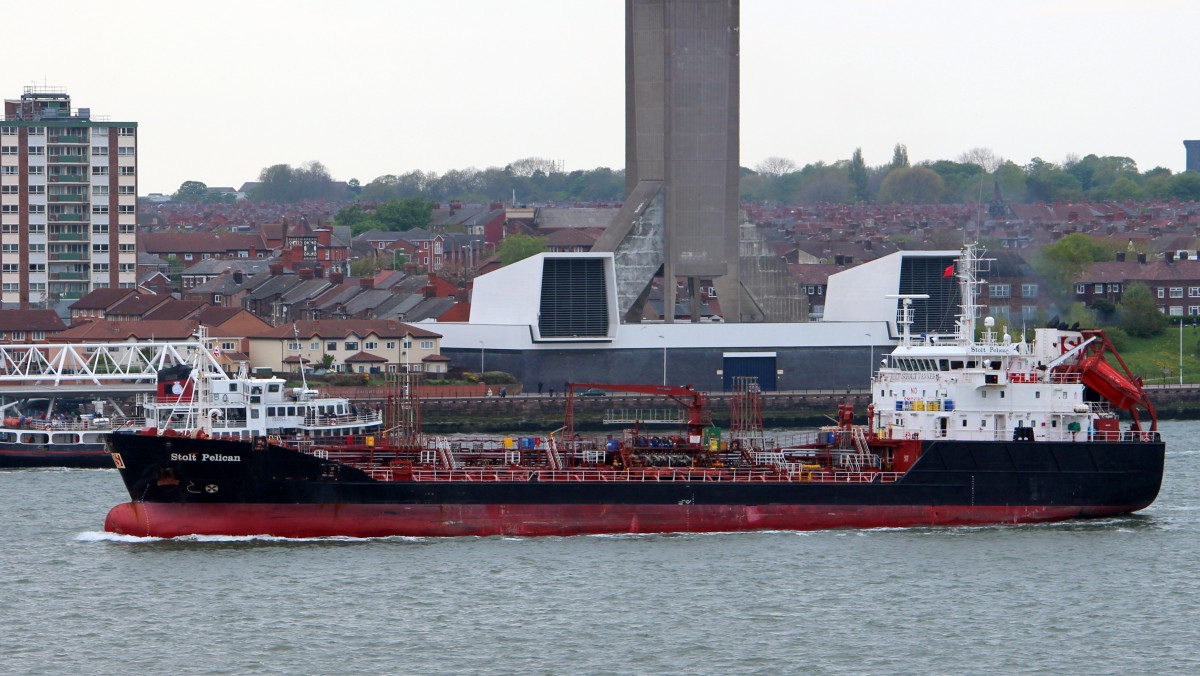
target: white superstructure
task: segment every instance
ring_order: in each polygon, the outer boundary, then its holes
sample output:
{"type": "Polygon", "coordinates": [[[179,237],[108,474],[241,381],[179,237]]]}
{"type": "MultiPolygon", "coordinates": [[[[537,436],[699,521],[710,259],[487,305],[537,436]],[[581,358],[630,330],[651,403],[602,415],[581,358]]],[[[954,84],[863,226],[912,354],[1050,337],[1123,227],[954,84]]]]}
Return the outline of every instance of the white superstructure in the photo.
{"type": "MultiPolygon", "coordinates": [[[[1087,440],[1117,435],[1117,415],[1110,403],[1085,397],[1087,377],[1112,378],[1112,367],[1095,365],[1101,358],[1087,355],[1107,342],[1097,333],[1053,327],[1034,329],[1032,342],[1011,335],[1007,326],[998,334],[993,317],[984,318],[982,331],[976,336],[977,293],[984,260],[972,246],[965,247],[951,274],[958,276],[962,297],[955,335],[911,335],[913,296],[895,296],[901,301],[897,319],[902,332],[900,345],[882,361],[872,380],[875,423],[878,433],[897,438],[972,440],[1087,440]]],[[[1117,376],[1115,386],[1133,385],[1117,376]]]]}
{"type": "Polygon", "coordinates": [[[138,403],[145,416],[147,428],[155,428],[158,434],[202,434],[216,438],[245,439],[268,436],[315,441],[352,436],[377,434],[382,424],[382,412],[372,409],[361,409],[343,397],[321,397],[319,392],[306,386],[288,388],[286,380],[277,377],[261,378],[249,377],[244,362],[237,376],[229,377],[213,359],[213,344],[204,334],[202,326],[197,340],[205,347],[188,353],[191,359],[178,373],[177,378],[166,378],[154,395],[145,397],[138,403]]]}

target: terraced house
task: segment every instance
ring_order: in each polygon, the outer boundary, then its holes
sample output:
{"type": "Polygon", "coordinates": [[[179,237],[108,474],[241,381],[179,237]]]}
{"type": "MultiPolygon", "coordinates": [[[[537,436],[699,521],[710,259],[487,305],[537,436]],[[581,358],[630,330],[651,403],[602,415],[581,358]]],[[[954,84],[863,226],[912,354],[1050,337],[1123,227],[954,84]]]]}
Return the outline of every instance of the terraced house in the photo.
{"type": "Polygon", "coordinates": [[[388,320],[317,320],[284,324],[250,337],[251,365],[256,368],[266,367],[277,373],[296,372],[302,367],[321,368],[347,373],[388,373],[411,372],[446,373],[449,359],[440,354],[441,335],[409,324],[388,320]]]}

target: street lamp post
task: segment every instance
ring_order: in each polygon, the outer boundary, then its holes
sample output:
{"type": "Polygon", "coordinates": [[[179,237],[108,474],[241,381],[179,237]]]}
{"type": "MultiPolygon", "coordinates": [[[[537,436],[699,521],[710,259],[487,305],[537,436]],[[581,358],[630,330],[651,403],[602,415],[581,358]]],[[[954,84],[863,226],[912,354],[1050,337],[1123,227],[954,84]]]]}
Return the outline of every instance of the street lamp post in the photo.
{"type": "Polygon", "coordinates": [[[1183,327],[1184,321],[1181,317],[1180,322],[1179,345],[1179,385],[1182,386],[1184,382],[1183,367],[1183,327]]]}
{"type": "Polygon", "coordinates": [[[869,351],[868,388],[869,389],[872,381],[874,368],[873,355],[873,337],[871,333],[865,333],[864,335],[870,339],[869,344],[869,351]]]}
{"type": "Polygon", "coordinates": [[[479,342],[481,350],[480,351],[480,357],[481,363],[480,370],[481,374],[485,372],[485,348],[484,341],[480,340],[479,342]]]}
{"type": "Polygon", "coordinates": [[[663,352],[662,361],[663,373],[662,382],[663,386],[667,386],[667,345],[665,336],[661,335],[657,337],[663,340],[663,352]]]}

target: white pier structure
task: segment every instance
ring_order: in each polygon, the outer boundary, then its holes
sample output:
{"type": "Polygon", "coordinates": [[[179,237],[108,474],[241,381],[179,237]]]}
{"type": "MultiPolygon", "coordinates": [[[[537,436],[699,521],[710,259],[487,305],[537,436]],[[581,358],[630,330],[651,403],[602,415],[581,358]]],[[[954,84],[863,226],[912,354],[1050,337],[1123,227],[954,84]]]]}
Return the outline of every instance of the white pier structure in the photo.
{"type": "Polygon", "coordinates": [[[158,372],[164,368],[184,364],[198,364],[218,377],[224,374],[215,355],[202,339],[183,342],[142,342],[0,345],[0,394],[9,400],[22,397],[73,396],[85,397],[130,395],[155,391],[158,372]]]}

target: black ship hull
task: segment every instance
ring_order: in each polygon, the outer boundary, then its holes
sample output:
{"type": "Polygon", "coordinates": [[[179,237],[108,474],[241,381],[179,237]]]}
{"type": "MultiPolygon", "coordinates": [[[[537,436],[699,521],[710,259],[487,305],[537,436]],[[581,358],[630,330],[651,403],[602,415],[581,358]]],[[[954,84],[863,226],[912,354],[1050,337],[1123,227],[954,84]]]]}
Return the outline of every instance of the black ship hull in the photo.
{"type": "Polygon", "coordinates": [[[631,532],[703,532],[1020,523],[1118,515],[1143,509],[1155,500],[1161,484],[1165,449],[1163,442],[1043,442],[925,441],[918,462],[898,480],[850,483],[788,481],[546,480],[536,471],[523,480],[378,481],[354,467],[275,446],[234,441],[118,434],[110,438],[110,450],[134,501],[113,508],[106,521],[106,530],[140,536],[171,537],[190,534],[320,536],[562,535],[631,532]]]}

